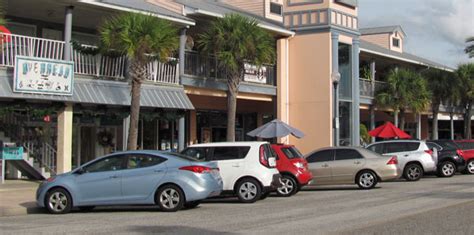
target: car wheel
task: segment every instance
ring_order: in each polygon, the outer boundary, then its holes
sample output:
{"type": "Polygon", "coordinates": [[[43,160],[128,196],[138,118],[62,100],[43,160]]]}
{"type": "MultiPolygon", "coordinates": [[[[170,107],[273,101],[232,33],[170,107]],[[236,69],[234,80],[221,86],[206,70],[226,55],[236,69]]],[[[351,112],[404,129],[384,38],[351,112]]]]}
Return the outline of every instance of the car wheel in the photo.
{"type": "Polygon", "coordinates": [[[474,174],[474,159],[472,159],[468,161],[466,165],[466,168],[464,172],[468,174],[474,174]]]}
{"type": "Polygon", "coordinates": [[[288,197],[295,194],[297,191],[297,187],[298,189],[297,183],[294,179],[293,177],[287,175],[283,175],[281,179],[282,184],[284,184],[281,187],[277,188],[277,194],[280,196],[284,197],[288,197]]]}
{"type": "Polygon", "coordinates": [[[375,187],[378,182],[377,176],[376,176],[374,172],[370,171],[363,171],[358,174],[356,181],[359,187],[363,189],[370,189],[374,187],[375,187]]]}
{"type": "Polygon", "coordinates": [[[184,194],[180,188],[174,185],[166,185],[162,187],[161,187],[156,195],[156,201],[161,210],[165,212],[175,212],[181,209],[184,205],[184,194]]]}
{"type": "Polygon", "coordinates": [[[56,188],[47,193],[46,198],[46,207],[49,212],[53,214],[63,214],[67,213],[71,210],[72,206],[72,199],[69,193],[64,189],[60,188],[56,188]]]}
{"type": "Polygon", "coordinates": [[[191,209],[195,208],[202,202],[200,201],[190,201],[192,202],[187,202],[184,204],[184,208],[191,209]]]}
{"type": "Polygon", "coordinates": [[[262,190],[260,185],[256,180],[249,178],[240,181],[236,187],[237,191],[236,193],[240,201],[246,203],[252,203],[256,201],[260,198],[262,190]]]}
{"type": "Polygon", "coordinates": [[[453,176],[456,172],[456,167],[453,163],[449,161],[445,161],[440,164],[438,168],[438,176],[443,177],[449,177],[453,176]]]}
{"type": "Polygon", "coordinates": [[[423,175],[423,170],[421,166],[417,164],[410,164],[406,166],[403,173],[404,177],[407,181],[418,181],[423,175]]]}
{"type": "Polygon", "coordinates": [[[87,212],[91,211],[96,207],[94,206],[80,206],[78,207],[80,211],[87,212]]]}

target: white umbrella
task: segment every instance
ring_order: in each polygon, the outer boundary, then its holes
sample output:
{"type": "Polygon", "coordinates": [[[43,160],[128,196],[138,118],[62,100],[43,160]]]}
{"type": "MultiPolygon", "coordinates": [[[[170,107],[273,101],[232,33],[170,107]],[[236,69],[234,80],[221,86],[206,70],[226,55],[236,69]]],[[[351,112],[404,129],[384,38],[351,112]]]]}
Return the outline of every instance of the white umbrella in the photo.
{"type": "Polygon", "coordinates": [[[300,138],[304,137],[304,133],[299,130],[290,126],[287,124],[277,119],[274,120],[270,122],[269,122],[262,126],[258,127],[258,128],[247,133],[247,135],[254,137],[266,138],[270,138],[283,137],[291,134],[296,137],[300,138]]]}

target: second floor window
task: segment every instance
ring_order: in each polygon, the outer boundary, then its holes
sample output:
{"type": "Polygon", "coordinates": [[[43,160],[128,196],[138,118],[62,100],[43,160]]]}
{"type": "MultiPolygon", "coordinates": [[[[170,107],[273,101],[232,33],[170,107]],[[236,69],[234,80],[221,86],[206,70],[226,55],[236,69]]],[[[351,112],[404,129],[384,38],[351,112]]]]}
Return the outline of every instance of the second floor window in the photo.
{"type": "Polygon", "coordinates": [[[400,46],[400,40],[396,38],[392,38],[392,45],[395,47],[399,48],[400,46]]]}
{"type": "Polygon", "coordinates": [[[270,12],[274,14],[281,15],[282,15],[282,5],[275,3],[271,2],[270,5],[270,12]]]}

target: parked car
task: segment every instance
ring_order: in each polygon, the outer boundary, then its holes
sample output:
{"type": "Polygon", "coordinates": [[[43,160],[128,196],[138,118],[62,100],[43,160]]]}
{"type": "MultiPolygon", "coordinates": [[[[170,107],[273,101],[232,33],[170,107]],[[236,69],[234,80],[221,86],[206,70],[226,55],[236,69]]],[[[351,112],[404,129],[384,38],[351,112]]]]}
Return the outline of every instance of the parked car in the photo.
{"type": "Polygon", "coordinates": [[[217,162],[223,181],[224,194],[231,194],[236,195],[241,202],[248,203],[252,203],[258,200],[263,196],[265,197],[269,192],[274,191],[281,186],[281,176],[276,168],[276,155],[268,142],[224,142],[192,145],[182,151],[182,153],[196,159],[217,162]]]}
{"type": "Polygon", "coordinates": [[[400,178],[401,171],[397,165],[397,156],[386,157],[363,148],[355,147],[332,147],[330,148],[325,148],[309,153],[306,157],[309,168],[313,175],[313,181],[308,185],[325,185],[348,184],[356,184],[363,189],[370,189],[376,186],[379,181],[388,181],[400,178]]]}
{"type": "Polygon", "coordinates": [[[435,152],[437,155],[438,162],[437,166],[437,170],[438,176],[443,177],[450,177],[454,175],[458,171],[463,171],[465,167],[465,161],[462,155],[462,151],[458,145],[454,141],[450,140],[432,140],[426,142],[428,147],[433,150],[437,150],[435,152]]]}
{"type": "Polygon", "coordinates": [[[403,177],[408,181],[417,181],[426,173],[436,172],[437,168],[437,160],[432,150],[430,150],[424,141],[414,140],[392,140],[388,141],[377,142],[369,145],[367,149],[386,156],[398,156],[398,167],[403,170],[403,177]]]}
{"type": "Polygon", "coordinates": [[[459,146],[461,149],[462,156],[466,162],[466,167],[463,173],[474,174],[474,140],[470,139],[472,140],[457,140],[455,141],[459,146]]]}
{"type": "Polygon", "coordinates": [[[271,145],[277,156],[277,168],[282,176],[281,180],[283,185],[277,189],[277,194],[281,196],[290,196],[296,194],[302,187],[306,185],[311,181],[313,177],[311,173],[308,168],[308,164],[304,157],[294,145],[276,144],[271,145]]]}
{"type": "Polygon", "coordinates": [[[134,205],[157,204],[164,212],[174,212],[184,207],[191,208],[196,207],[202,199],[220,194],[223,186],[217,164],[209,162],[200,162],[188,157],[174,153],[154,151],[129,151],[116,153],[99,158],[89,162],[71,172],[52,177],[40,184],[36,196],[38,206],[47,208],[50,213],[61,214],[69,212],[73,206],[83,210],[92,210],[94,206],[111,205],[134,205]]]}

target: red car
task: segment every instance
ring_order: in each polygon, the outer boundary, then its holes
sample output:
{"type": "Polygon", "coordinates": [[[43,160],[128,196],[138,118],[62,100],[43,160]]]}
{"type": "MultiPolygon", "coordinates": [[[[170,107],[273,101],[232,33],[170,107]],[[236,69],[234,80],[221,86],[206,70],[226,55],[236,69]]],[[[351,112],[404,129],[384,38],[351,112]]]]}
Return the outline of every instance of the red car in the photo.
{"type": "Polygon", "coordinates": [[[303,186],[308,184],[312,180],[313,176],[311,172],[308,169],[308,164],[302,155],[296,147],[292,145],[276,144],[272,144],[272,148],[276,153],[278,157],[277,160],[277,168],[282,176],[281,180],[284,185],[276,190],[278,195],[287,197],[296,194],[303,186]]]}
{"type": "Polygon", "coordinates": [[[470,174],[474,174],[474,140],[470,139],[472,140],[456,140],[454,141],[458,144],[462,151],[462,157],[465,159],[466,163],[466,167],[464,172],[470,174]]]}

